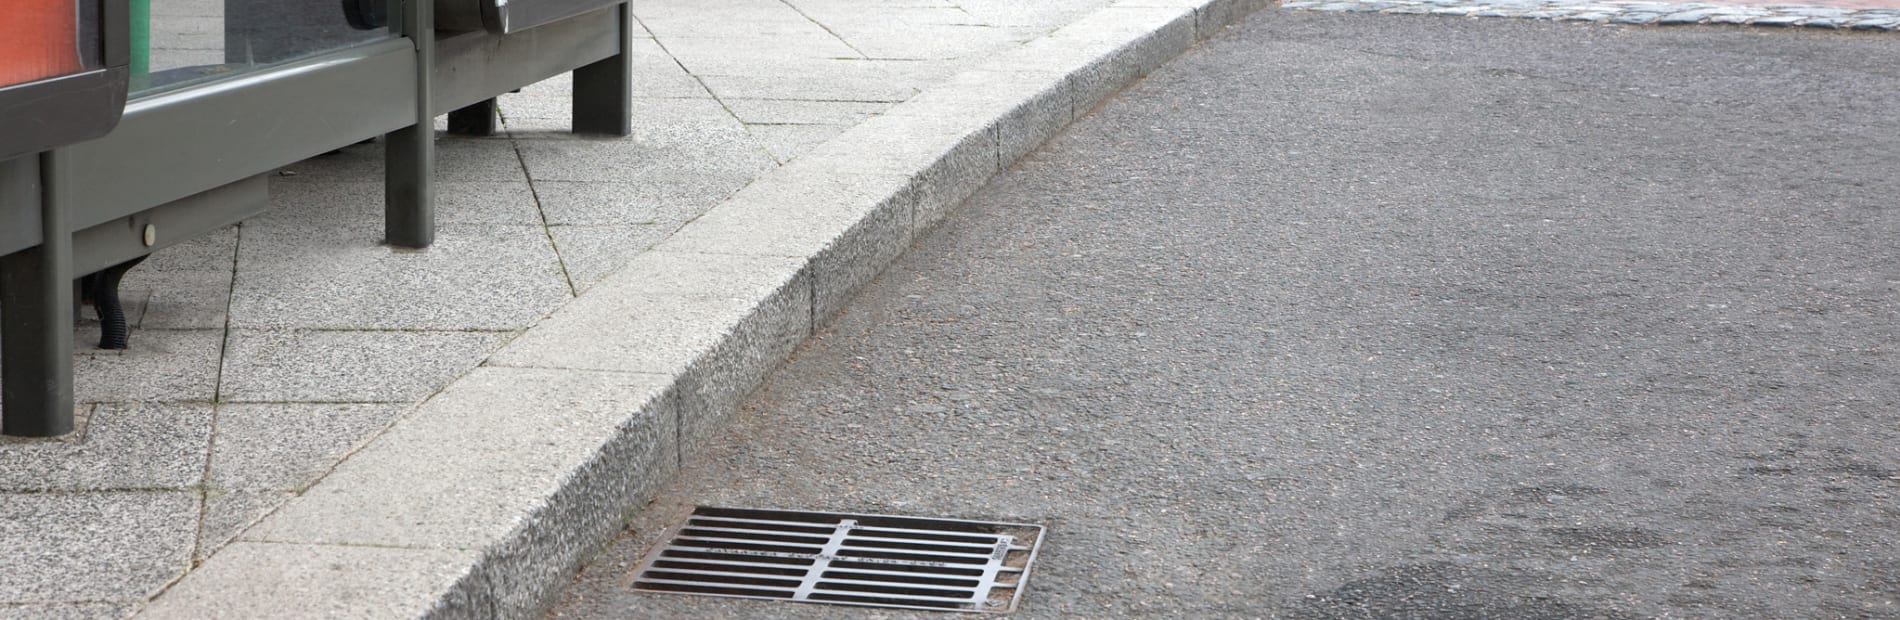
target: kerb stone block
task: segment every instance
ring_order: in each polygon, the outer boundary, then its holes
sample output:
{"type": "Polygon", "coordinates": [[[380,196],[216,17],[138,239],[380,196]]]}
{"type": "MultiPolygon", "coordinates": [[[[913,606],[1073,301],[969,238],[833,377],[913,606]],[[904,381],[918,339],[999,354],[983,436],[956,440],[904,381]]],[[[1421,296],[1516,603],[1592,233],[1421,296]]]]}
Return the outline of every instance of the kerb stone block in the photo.
{"type": "Polygon", "coordinates": [[[674,403],[665,377],[639,374],[483,367],[462,378],[311,488],[240,537],[245,542],[485,550],[477,563],[454,587],[468,600],[488,600],[500,617],[520,617],[535,612],[590,551],[603,544],[678,466],[674,403]]]}

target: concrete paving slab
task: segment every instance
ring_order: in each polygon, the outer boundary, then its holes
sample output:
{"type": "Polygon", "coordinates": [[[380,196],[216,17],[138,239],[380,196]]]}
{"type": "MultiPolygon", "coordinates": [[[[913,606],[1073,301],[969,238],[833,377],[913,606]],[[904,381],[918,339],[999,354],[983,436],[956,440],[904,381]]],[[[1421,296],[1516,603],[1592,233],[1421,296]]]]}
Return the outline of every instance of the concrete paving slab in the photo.
{"type": "Polygon", "coordinates": [[[88,418],[84,435],[73,441],[37,440],[0,443],[0,489],[9,492],[156,489],[186,489],[198,485],[204,478],[204,467],[212,433],[212,408],[209,404],[135,403],[114,403],[94,406],[88,418]]]}
{"type": "Polygon", "coordinates": [[[237,226],[233,225],[195,237],[157,251],[127,275],[156,272],[161,273],[179,271],[191,272],[230,271],[235,259],[237,239],[237,226]]]}
{"type": "Polygon", "coordinates": [[[201,563],[231,542],[242,532],[294,497],[294,493],[283,491],[228,491],[213,488],[205,491],[203,517],[199,525],[196,548],[193,553],[193,562],[201,563]]]}
{"type": "Polygon", "coordinates": [[[217,379],[216,369],[221,351],[222,333],[218,330],[169,330],[147,329],[132,332],[130,348],[118,351],[97,349],[97,325],[93,324],[79,336],[75,358],[75,394],[80,403],[128,402],[209,402],[214,399],[217,379]]]}
{"type": "Polygon", "coordinates": [[[717,98],[769,98],[825,101],[898,102],[914,96],[920,89],[913,85],[935,82],[955,72],[947,63],[935,61],[877,60],[827,60],[802,63],[792,70],[783,70],[769,74],[747,73],[728,75],[700,75],[702,81],[717,98]]]}
{"type": "Polygon", "coordinates": [[[641,0],[631,3],[640,23],[657,37],[667,38],[706,36],[785,35],[810,35],[822,33],[823,28],[801,14],[789,4],[767,0],[742,0],[717,3],[682,3],[659,0],[641,0]]]}
{"type": "Polygon", "coordinates": [[[891,104],[841,101],[808,101],[804,100],[727,98],[720,101],[736,118],[747,125],[836,125],[847,126],[884,112],[891,104]]]}
{"type": "Polygon", "coordinates": [[[978,57],[1015,46],[1033,37],[1019,31],[986,25],[940,25],[894,31],[887,27],[881,27],[875,22],[860,22],[851,27],[838,29],[839,35],[868,58],[884,60],[946,60],[978,57]]]}
{"type": "Polygon", "coordinates": [[[700,14],[658,16],[646,14],[640,15],[641,23],[654,33],[657,38],[673,39],[699,37],[726,38],[741,38],[751,36],[817,36],[825,34],[824,28],[780,4],[777,9],[786,9],[770,18],[761,19],[754,16],[744,19],[719,19],[700,14]]]}
{"type": "Polygon", "coordinates": [[[329,403],[410,403],[427,397],[475,366],[509,335],[503,332],[407,331],[289,331],[233,329],[222,371],[221,402],[234,403],[324,402],[329,403]]]}
{"type": "Polygon", "coordinates": [[[175,271],[158,274],[136,268],[126,274],[120,289],[122,301],[127,301],[126,314],[130,325],[143,330],[219,330],[227,324],[226,313],[229,305],[232,276],[230,270],[202,272],[175,271]]]}
{"type": "Polygon", "coordinates": [[[117,620],[127,617],[140,607],[132,603],[0,603],[0,620],[117,620]]]}
{"type": "Polygon", "coordinates": [[[700,37],[667,37],[660,43],[691,75],[754,75],[767,74],[788,68],[824,66],[829,61],[863,59],[863,54],[829,32],[821,31],[809,34],[785,35],[752,35],[728,38],[700,37]]]}
{"type": "MultiPolygon", "coordinates": [[[[918,27],[943,26],[990,26],[950,2],[891,3],[882,5],[816,0],[795,3],[800,13],[847,38],[848,34],[882,25],[884,29],[909,31],[918,27]]],[[[926,37],[930,30],[917,30],[926,37]]]]}
{"type": "Polygon", "coordinates": [[[385,428],[409,408],[402,404],[335,404],[271,403],[222,405],[218,408],[216,435],[211,447],[207,486],[225,491],[301,491],[327,473],[343,456],[385,428]]]}
{"type": "Polygon", "coordinates": [[[563,263],[577,292],[584,292],[669,235],[677,225],[657,224],[646,225],[608,226],[551,226],[547,229],[560,251],[563,263]]]}
{"type": "MultiPolygon", "coordinates": [[[[140,602],[186,570],[196,533],[195,520],[201,504],[196,491],[127,491],[107,493],[26,493],[0,492],[0,601],[11,603],[92,602],[140,602]],[[111,527],[97,527],[100,522],[110,523],[111,527]]],[[[88,610],[67,608],[63,614],[88,610]]]]}
{"type": "Polygon", "coordinates": [[[231,326],[244,329],[441,330],[514,330],[530,324],[571,296],[553,249],[541,226],[440,225],[435,246],[421,252],[382,245],[382,232],[378,223],[309,227],[295,221],[295,214],[275,211],[245,224],[240,263],[231,303],[231,326]]]}
{"type": "Polygon", "coordinates": [[[517,143],[535,181],[617,182],[654,174],[696,175],[758,174],[773,165],[771,159],[735,122],[729,130],[649,136],[625,140],[585,139],[549,139],[523,140],[517,143]]]}
{"type": "Polygon", "coordinates": [[[192,620],[245,620],[293,615],[326,618],[418,618],[459,609],[462,617],[476,617],[484,602],[455,598],[445,602],[442,595],[464,576],[478,553],[464,550],[409,549],[237,542],[219,552],[139,614],[140,618],[192,620]]]}
{"type": "MultiPolygon", "coordinates": [[[[384,212],[384,190],[381,181],[358,178],[354,181],[317,183],[294,181],[294,177],[274,177],[271,187],[271,217],[279,219],[286,225],[295,225],[318,229],[326,227],[372,228],[380,226],[384,212]]],[[[538,225],[539,221],[532,190],[525,180],[515,181],[444,181],[437,184],[437,223],[444,224],[538,225]]],[[[225,269],[230,267],[228,254],[225,269]]]]}
{"type": "Polygon", "coordinates": [[[828,141],[847,129],[849,125],[821,125],[804,124],[800,125],[748,125],[747,130],[757,143],[771,155],[781,165],[794,160],[800,155],[828,141]]]}
{"type": "Polygon", "coordinates": [[[671,229],[697,216],[748,184],[756,175],[740,172],[697,174],[667,171],[655,171],[630,177],[623,182],[542,181],[535,185],[547,223],[551,226],[661,225],[671,229]]]}
{"type": "Polygon", "coordinates": [[[642,504],[653,486],[676,468],[674,403],[664,376],[562,370],[482,368],[465,377],[338,468],[329,477],[243,535],[245,541],[415,548],[485,550],[479,581],[467,585],[492,595],[499,606],[488,613],[512,618],[534,611],[541,601],[630,510],[642,504]],[[388,475],[393,471],[408,472],[398,479],[388,475]]]}

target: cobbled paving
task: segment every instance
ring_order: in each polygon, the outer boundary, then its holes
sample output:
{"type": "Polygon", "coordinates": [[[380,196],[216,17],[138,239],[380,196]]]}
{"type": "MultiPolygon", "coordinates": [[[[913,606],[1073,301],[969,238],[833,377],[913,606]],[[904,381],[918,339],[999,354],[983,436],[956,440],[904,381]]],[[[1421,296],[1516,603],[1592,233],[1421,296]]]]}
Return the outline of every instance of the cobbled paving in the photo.
{"type": "Polygon", "coordinates": [[[1285,2],[1283,8],[1295,10],[1403,14],[1425,14],[1474,17],[1509,17],[1550,20],[1641,25],[1671,25],[1718,24],[1891,32],[1900,29],[1900,8],[1859,9],[1787,4],[1751,6],[1635,1],[1547,0],[1313,0],[1285,2]]]}

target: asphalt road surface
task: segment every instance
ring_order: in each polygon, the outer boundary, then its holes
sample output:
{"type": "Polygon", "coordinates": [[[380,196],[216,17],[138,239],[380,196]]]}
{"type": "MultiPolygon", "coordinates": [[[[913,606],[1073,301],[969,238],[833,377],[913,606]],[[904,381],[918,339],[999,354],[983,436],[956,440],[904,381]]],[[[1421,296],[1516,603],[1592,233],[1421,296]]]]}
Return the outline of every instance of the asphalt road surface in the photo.
{"type": "Polygon", "coordinates": [[[697,457],[565,596],[554,617],[909,617],[901,612],[630,592],[629,572],[645,546],[695,504],[1034,521],[1050,528],[1017,617],[1298,618],[1900,618],[1900,155],[1900,36],[1724,27],[1643,28],[1418,16],[1266,12],[1197,48],[1119,96],[1008,172],[905,256],[755,395],[723,445],[697,457]]]}

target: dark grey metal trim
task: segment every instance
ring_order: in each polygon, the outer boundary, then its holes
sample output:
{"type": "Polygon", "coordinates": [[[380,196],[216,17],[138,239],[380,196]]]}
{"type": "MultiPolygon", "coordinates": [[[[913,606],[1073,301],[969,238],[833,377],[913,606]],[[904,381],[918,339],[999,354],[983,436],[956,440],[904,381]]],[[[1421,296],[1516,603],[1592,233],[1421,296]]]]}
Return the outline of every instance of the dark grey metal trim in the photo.
{"type": "Polygon", "coordinates": [[[126,101],[129,73],[129,15],[126,1],[103,1],[98,12],[101,27],[100,58],[105,65],[88,71],[21,84],[0,86],[0,161],[102,136],[114,128],[126,101]]]}
{"type": "Polygon", "coordinates": [[[435,61],[435,114],[445,114],[561,73],[574,70],[620,53],[622,30],[617,6],[503,37],[479,31],[438,38],[435,61]]]}
{"type": "Polygon", "coordinates": [[[73,233],[74,273],[89,274],[151,253],[261,214],[269,209],[268,175],[258,175],[73,233]],[[145,244],[148,225],[153,233],[151,246],[145,244]]]}
{"type": "Polygon", "coordinates": [[[21,161],[0,160],[0,256],[19,251],[38,244],[41,239],[37,169],[37,155],[27,155],[16,158],[21,161]]]}
{"type": "Polygon", "coordinates": [[[618,4],[620,0],[515,0],[504,2],[493,0],[434,0],[437,28],[444,31],[460,32],[485,31],[498,35],[513,34],[526,31],[558,21],[618,4]]]}
{"type": "MultiPolygon", "coordinates": [[[[620,3],[615,0],[516,0],[508,3],[500,3],[489,25],[492,31],[504,33],[514,33],[536,28],[585,13],[599,10],[620,3]]],[[[487,0],[492,4],[498,4],[491,0],[487,0]]]]}
{"type": "Polygon", "coordinates": [[[394,38],[199,87],[142,98],[129,103],[120,127],[104,138],[61,149],[77,169],[86,171],[88,182],[77,185],[66,203],[74,228],[85,228],[234,182],[414,123],[415,51],[410,41],[394,38]],[[375,93],[375,97],[340,97],[340,93],[375,93]]]}
{"type": "Polygon", "coordinates": [[[5,133],[4,143],[0,143],[0,160],[102,136],[112,130],[118,121],[126,100],[128,72],[125,67],[97,70],[7,87],[0,87],[0,131],[5,133]]]}

